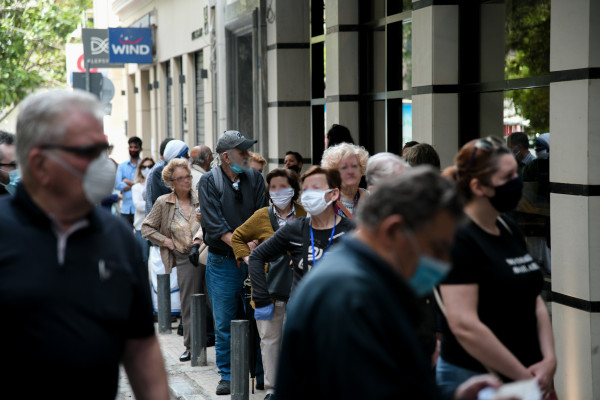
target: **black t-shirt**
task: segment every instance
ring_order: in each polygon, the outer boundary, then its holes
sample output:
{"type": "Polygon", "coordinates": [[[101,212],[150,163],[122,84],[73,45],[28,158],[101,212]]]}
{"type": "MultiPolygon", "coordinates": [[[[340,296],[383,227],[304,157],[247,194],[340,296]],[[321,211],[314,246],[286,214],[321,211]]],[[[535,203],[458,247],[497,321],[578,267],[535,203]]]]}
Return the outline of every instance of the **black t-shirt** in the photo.
{"type": "MultiPolygon", "coordinates": [[[[514,222],[505,217],[501,217],[509,225],[510,231],[498,220],[497,225],[501,231],[499,236],[489,235],[471,220],[457,230],[452,251],[452,259],[453,267],[443,284],[478,284],[478,317],[517,358],[526,367],[540,361],[542,357],[537,333],[536,300],[541,291],[543,284],[542,272],[539,266],[527,251],[524,239],[514,222]]],[[[464,368],[484,372],[485,368],[462,348],[444,320],[442,328],[443,333],[441,355],[444,360],[464,368]]]]}

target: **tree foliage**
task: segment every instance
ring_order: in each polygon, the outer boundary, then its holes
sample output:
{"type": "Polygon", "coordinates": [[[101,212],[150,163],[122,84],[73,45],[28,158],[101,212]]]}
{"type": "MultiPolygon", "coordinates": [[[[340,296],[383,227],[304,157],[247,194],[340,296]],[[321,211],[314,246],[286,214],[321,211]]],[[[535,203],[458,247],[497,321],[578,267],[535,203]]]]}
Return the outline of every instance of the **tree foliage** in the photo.
{"type": "Polygon", "coordinates": [[[34,89],[65,84],[66,65],[65,54],[65,45],[70,35],[81,21],[82,11],[91,8],[92,0],[0,0],[0,111],[13,104],[17,103],[34,89]]]}
{"type": "MultiPolygon", "coordinates": [[[[507,54],[505,67],[506,79],[512,79],[548,75],[550,60],[550,0],[507,0],[506,47],[507,54]]],[[[514,103],[517,113],[530,121],[530,134],[549,132],[549,88],[516,90],[507,93],[514,103]]]]}

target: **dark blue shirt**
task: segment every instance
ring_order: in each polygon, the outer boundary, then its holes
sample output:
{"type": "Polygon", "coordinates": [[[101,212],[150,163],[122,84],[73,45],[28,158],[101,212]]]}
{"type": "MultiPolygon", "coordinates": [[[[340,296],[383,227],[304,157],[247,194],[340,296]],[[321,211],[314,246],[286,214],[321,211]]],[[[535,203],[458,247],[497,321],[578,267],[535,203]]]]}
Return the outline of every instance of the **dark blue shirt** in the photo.
{"type": "Polygon", "coordinates": [[[430,379],[430,361],[423,352],[415,331],[415,299],[410,289],[396,272],[382,259],[364,244],[353,238],[346,238],[322,258],[317,267],[301,281],[288,306],[276,384],[278,398],[285,399],[432,399],[437,398],[434,384],[430,379]]]}
{"type": "Polygon", "coordinates": [[[1,378],[5,398],[17,398],[24,394],[31,398],[79,398],[83,397],[114,399],[117,389],[119,366],[127,339],[148,337],[154,333],[147,269],[143,264],[141,252],[129,225],[101,208],[95,207],[82,222],[84,226],[69,234],[62,252],[52,221],[33,201],[20,183],[14,196],[0,197],[0,309],[0,314],[13,318],[9,326],[4,326],[0,334],[3,359],[10,362],[10,368],[4,368],[1,378]],[[32,380],[30,371],[33,365],[38,372],[32,380]],[[8,395],[14,389],[19,395],[8,395]]]}

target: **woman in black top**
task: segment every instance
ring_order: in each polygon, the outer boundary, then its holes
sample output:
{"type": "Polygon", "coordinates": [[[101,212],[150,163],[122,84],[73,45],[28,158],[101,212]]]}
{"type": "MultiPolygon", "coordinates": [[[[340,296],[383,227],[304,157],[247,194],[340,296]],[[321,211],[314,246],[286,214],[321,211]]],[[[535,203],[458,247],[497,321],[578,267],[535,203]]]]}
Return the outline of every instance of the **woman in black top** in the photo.
{"type": "Polygon", "coordinates": [[[466,201],[465,212],[469,220],[457,230],[452,251],[453,269],[440,287],[447,314],[447,323],[443,327],[441,355],[437,368],[437,384],[444,393],[450,393],[466,378],[489,369],[498,373],[506,380],[518,380],[536,378],[545,397],[550,394],[556,363],[551,324],[547,309],[540,295],[543,281],[541,269],[527,251],[524,239],[516,224],[501,214],[515,208],[521,196],[522,183],[517,173],[516,161],[506,146],[498,138],[471,140],[460,150],[455,159],[457,184],[466,201]]]}

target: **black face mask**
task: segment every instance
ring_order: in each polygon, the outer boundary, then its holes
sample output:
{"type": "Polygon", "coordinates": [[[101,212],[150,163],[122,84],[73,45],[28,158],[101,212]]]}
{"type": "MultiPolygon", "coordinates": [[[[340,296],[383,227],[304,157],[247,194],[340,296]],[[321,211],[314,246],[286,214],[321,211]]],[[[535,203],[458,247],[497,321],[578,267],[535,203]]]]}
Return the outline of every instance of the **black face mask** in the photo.
{"type": "Polygon", "coordinates": [[[287,168],[291,170],[292,170],[299,174],[300,174],[300,167],[299,169],[298,165],[291,165],[291,166],[287,168]]]}
{"type": "Polygon", "coordinates": [[[130,150],[129,153],[131,158],[139,158],[140,151],[136,151],[130,150]]]}
{"type": "Polygon", "coordinates": [[[494,187],[495,191],[495,195],[492,197],[487,197],[492,205],[497,211],[502,213],[514,210],[517,206],[522,195],[523,183],[520,177],[517,177],[501,185],[494,187]]]}

